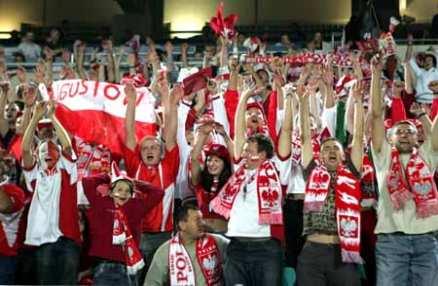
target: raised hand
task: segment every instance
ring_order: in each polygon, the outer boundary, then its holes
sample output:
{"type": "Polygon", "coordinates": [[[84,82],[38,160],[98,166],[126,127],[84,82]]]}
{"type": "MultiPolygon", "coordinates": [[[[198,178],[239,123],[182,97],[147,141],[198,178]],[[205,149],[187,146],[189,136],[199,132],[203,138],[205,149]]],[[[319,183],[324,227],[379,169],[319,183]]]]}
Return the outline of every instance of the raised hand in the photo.
{"type": "Polygon", "coordinates": [[[181,85],[175,85],[171,91],[170,92],[170,102],[175,105],[182,99],[184,95],[184,91],[181,85]]]}
{"type": "Polygon", "coordinates": [[[418,117],[420,114],[425,113],[427,112],[425,110],[419,103],[416,102],[412,103],[412,104],[410,108],[410,112],[416,116],[414,117],[418,117]]]}
{"type": "Polygon", "coordinates": [[[371,65],[372,71],[377,72],[381,72],[383,68],[383,58],[380,54],[376,54],[371,60],[371,65]]]}
{"type": "Polygon", "coordinates": [[[135,88],[132,82],[131,83],[127,83],[124,88],[124,93],[125,91],[126,98],[128,102],[134,102],[136,101],[137,93],[135,88]]]}
{"type": "Polygon", "coordinates": [[[18,68],[17,66],[17,70],[16,74],[18,79],[20,83],[25,83],[27,81],[27,77],[25,68],[21,66],[19,66],[18,68]]]}
{"type": "Polygon", "coordinates": [[[364,83],[361,81],[356,81],[353,86],[351,90],[351,95],[355,101],[356,102],[362,102],[364,93],[364,83]]]}
{"type": "Polygon", "coordinates": [[[433,93],[436,96],[438,96],[438,80],[434,80],[434,81],[429,82],[428,87],[433,93]]]}
{"type": "Polygon", "coordinates": [[[54,100],[50,100],[47,105],[47,115],[50,119],[51,118],[54,116],[56,107],[56,102],[54,100]]]}
{"type": "Polygon", "coordinates": [[[46,111],[47,107],[47,102],[41,101],[43,102],[38,102],[36,106],[35,107],[34,112],[34,116],[37,120],[38,121],[43,117],[46,111]]]}
{"type": "Polygon", "coordinates": [[[27,85],[24,87],[23,96],[24,102],[27,107],[30,107],[34,105],[37,97],[37,90],[35,86],[31,85],[27,85]]]}

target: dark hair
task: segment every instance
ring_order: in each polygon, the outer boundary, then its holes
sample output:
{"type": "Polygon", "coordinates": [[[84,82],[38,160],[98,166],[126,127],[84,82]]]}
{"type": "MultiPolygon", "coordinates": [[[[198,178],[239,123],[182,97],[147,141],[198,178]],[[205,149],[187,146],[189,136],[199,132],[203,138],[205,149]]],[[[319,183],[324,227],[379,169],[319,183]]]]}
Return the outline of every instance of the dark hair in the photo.
{"type": "Polygon", "coordinates": [[[258,133],[251,136],[247,139],[247,142],[250,142],[257,143],[257,148],[259,153],[264,151],[266,154],[267,159],[271,159],[273,157],[274,153],[274,149],[272,141],[270,138],[263,134],[258,133]]]}
{"type": "MultiPolygon", "coordinates": [[[[212,187],[213,183],[214,176],[209,173],[206,165],[207,163],[207,159],[211,156],[207,156],[206,160],[205,158],[204,166],[201,172],[201,185],[204,189],[205,191],[210,192],[212,187]]],[[[218,189],[219,190],[223,187],[228,180],[232,173],[232,169],[230,161],[219,157],[224,163],[224,167],[222,171],[219,176],[219,180],[218,189]]]]}
{"type": "Polygon", "coordinates": [[[111,187],[110,192],[113,192],[114,188],[116,185],[118,183],[122,181],[123,181],[129,185],[131,196],[134,192],[134,186],[133,182],[129,181],[131,180],[124,179],[120,179],[116,181],[112,183],[111,182],[111,187]]]}
{"type": "Polygon", "coordinates": [[[181,205],[175,216],[175,223],[177,230],[180,230],[179,225],[180,222],[185,221],[186,221],[188,216],[189,210],[198,211],[199,209],[197,205],[193,202],[190,201],[181,205]]]}

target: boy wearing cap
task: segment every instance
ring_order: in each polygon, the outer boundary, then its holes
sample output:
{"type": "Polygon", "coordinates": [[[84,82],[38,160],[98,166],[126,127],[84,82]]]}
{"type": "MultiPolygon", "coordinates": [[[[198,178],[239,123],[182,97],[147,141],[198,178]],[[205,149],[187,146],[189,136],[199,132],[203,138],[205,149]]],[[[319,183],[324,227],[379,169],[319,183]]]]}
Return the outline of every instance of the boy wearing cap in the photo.
{"type": "Polygon", "coordinates": [[[97,260],[94,270],[93,285],[136,285],[136,272],[145,266],[138,247],[141,235],[141,223],[144,216],[161,201],[164,192],[160,189],[131,179],[121,172],[113,162],[111,178],[106,174],[82,178],[85,194],[90,204],[90,210],[88,214],[90,241],[89,255],[97,260]]]}

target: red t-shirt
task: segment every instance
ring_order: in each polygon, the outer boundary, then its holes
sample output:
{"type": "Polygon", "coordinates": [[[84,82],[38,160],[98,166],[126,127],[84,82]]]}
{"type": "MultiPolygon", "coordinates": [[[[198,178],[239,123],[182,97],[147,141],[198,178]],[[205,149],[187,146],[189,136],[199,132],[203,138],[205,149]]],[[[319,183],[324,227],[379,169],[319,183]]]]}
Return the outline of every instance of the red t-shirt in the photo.
{"type": "Polygon", "coordinates": [[[178,173],[179,165],[179,153],[178,146],[176,145],[169,151],[166,150],[164,156],[159,165],[155,166],[146,166],[141,159],[139,146],[137,146],[135,152],[125,147],[124,156],[125,164],[128,176],[151,184],[164,190],[164,196],[162,201],[145,215],[142,228],[143,232],[156,232],[173,231],[173,201],[175,184],[178,173]]]}
{"type": "Polygon", "coordinates": [[[7,256],[13,256],[17,255],[17,251],[20,245],[20,239],[18,239],[19,233],[19,225],[22,218],[22,214],[25,203],[25,194],[23,190],[19,187],[14,184],[6,184],[2,186],[1,185],[0,189],[4,191],[9,197],[12,202],[12,212],[7,214],[0,213],[0,255],[7,256]]]}
{"type": "Polygon", "coordinates": [[[221,219],[225,220],[226,219],[222,216],[214,212],[210,211],[210,209],[209,205],[212,199],[213,200],[219,192],[219,189],[217,193],[207,192],[199,183],[198,185],[194,187],[198,206],[202,213],[204,218],[213,219],[221,219]]]}
{"type": "MultiPolygon", "coordinates": [[[[114,218],[114,212],[115,206],[112,198],[106,196],[102,196],[97,190],[100,184],[110,185],[110,178],[106,175],[96,176],[83,178],[84,191],[90,203],[90,208],[87,214],[89,222],[89,243],[90,241],[89,256],[125,263],[125,258],[121,245],[114,245],[112,241],[114,218]]],[[[149,186],[146,192],[137,197],[131,199],[121,207],[128,220],[128,225],[136,243],[139,244],[141,233],[141,223],[144,216],[155,206],[160,202],[163,196],[162,190],[153,186],[149,186]]]]}

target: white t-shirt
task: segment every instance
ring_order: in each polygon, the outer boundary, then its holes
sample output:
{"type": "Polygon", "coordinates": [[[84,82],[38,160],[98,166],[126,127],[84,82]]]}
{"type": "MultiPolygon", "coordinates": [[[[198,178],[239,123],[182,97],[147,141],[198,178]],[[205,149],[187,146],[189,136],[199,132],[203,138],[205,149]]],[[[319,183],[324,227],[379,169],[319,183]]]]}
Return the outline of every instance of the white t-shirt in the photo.
{"type": "MultiPolygon", "coordinates": [[[[256,178],[256,174],[257,170],[249,170],[247,174],[246,182],[242,184],[241,188],[234,201],[230,214],[230,218],[228,224],[228,228],[227,237],[236,237],[267,238],[271,237],[271,232],[270,225],[266,224],[259,224],[259,209],[256,178]],[[246,193],[244,190],[246,185],[246,193]]],[[[272,160],[278,169],[280,181],[282,185],[286,185],[291,169],[291,161],[289,157],[287,160],[282,161],[275,157],[272,160]]]]}
{"type": "Polygon", "coordinates": [[[59,237],[63,235],[59,226],[60,209],[61,187],[61,170],[66,171],[69,176],[70,184],[77,183],[77,171],[76,164],[65,157],[61,154],[56,166],[56,172],[49,175],[37,164],[30,170],[23,170],[28,190],[34,192],[29,210],[25,244],[37,246],[47,243],[56,242],[59,237]],[[35,182],[35,188],[32,187],[32,182],[35,182]]]}

